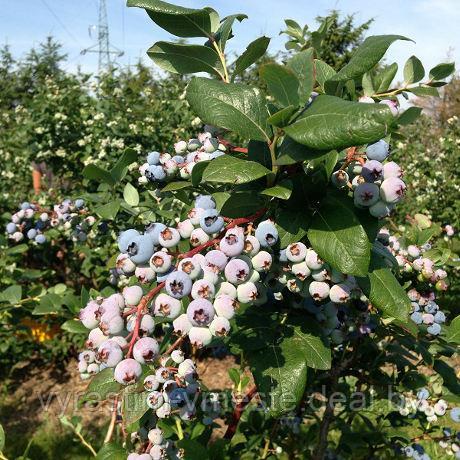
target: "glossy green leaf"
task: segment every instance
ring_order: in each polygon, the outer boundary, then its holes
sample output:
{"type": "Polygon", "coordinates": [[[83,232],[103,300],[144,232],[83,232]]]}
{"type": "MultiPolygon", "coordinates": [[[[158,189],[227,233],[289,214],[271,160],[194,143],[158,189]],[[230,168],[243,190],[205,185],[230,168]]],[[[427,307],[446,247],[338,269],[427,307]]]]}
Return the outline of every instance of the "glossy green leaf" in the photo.
{"type": "Polygon", "coordinates": [[[323,61],[316,59],[314,61],[316,80],[320,86],[323,91],[325,90],[325,82],[333,77],[337,72],[329,65],[323,61]]]}
{"type": "Polygon", "coordinates": [[[260,76],[267,86],[268,92],[271,95],[284,107],[291,106],[299,106],[299,81],[294,71],[285,66],[274,63],[270,63],[262,66],[260,70],[260,76]]]}
{"type": "Polygon", "coordinates": [[[110,185],[115,185],[115,181],[110,172],[93,164],[88,164],[83,170],[82,175],[87,179],[95,180],[99,182],[104,182],[110,185]]]}
{"type": "Polygon", "coordinates": [[[239,56],[235,62],[234,66],[234,70],[232,76],[232,82],[236,76],[240,75],[249,67],[265,54],[266,51],[270,42],[270,38],[264,36],[260,37],[249,44],[244,52],[239,56]]]}
{"type": "Polygon", "coordinates": [[[442,63],[432,68],[429,73],[430,79],[435,80],[441,80],[446,78],[452,74],[455,70],[455,63],[442,63]]]}
{"type": "Polygon", "coordinates": [[[369,266],[372,246],[368,238],[366,231],[356,215],[352,201],[348,198],[340,195],[335,196],[329,195],[325,200],[314,216],[308,232],[308,237],[313,248],[319,256],[333,267],[343,273],[359,276],[366,276],[369,266]]]}
{"type": "Polygon", "coordinates": [[[107,398],[112,397],[119,393],[122,387],[122,385],[115,381],[114,376],[114,368],[106,368],[101,371],[92,378],[90,383],[85,394],[85,399],[88,400],[105,401],[107,398]]]}
{"type": "Polygon", "coordinates": [[[409,322],[409,313],[411,308],[411,304],[407,294],[393,274],[391,270],[382,258],[373,254],[371,264],[368,275],[363,278],[358,278],[358,282],[363,291],[374,306],[383,312],[385,316],[397,319],[402,327],[409,322]]]}
{"type": "Polygon", "coordinates": [[[134,388],[127,387],[123,392],[122,405],[123,420],[126,424],[130,424],[135,422],[141,418],[149,409],[147,403],[147,399],[148,391],[143,391],[139,392],[134,388]]]}
{"type": "Polygon", "coordinates": [[[80,322],[82,321],[71,319],[73,320],[68,320],[64,322],[61,326],[62,329],[68,332],[78,334],[86,334],[88,333],[88,329],[80,322]]]}
{"type": "Polygon", "coordinates": [[[318,150],[313,150],[295,141],[291,138],[286,135],[278,149],[279,151],[278,156],[276,162],[277,165],[291,165],[296,163],[306,161],[323,156],[326,152],[318,150]]]}
{"type": "Polygon", "coordinates": [[[447,342],[453,343],[460,344],[460,316],[456,316],[451,322],[450,325],[446,327],[447,331],[445,332],[444,337],[447,342]]]}
{"type": "Polygon", "coordinates": [[[220,26],[215,35],[215,39],[220,46],[221,50],[225,51],[226,44],[229,39],[232,38],[232,30],[235,20],[241,22],[245,19],[247,19],[247,15],[243,14],[235,14],[227,17],[223,19],[220,26]]]}
{"type": "Polygon", "coordinates": [[[394,122],[394,118],[387,106],[383,104],[369,104],[346,101],[337,97],[326,95],[321,95],[316,98],[312,105],[299,120],[284,129],[289,136],[299,143],[314,149],[331,150],[375,142],[388,134],[394,122]]]}
{"type": "Polygon", "coordinates": [[[22,287],[19,285],[13,285],[8,287],[0,293],[0,302],[6,302],[12,305],[16,304],[21,300],[22,296],[22,287]]]}
{"type": "Polygon", "coordinates": [[[32,312],[33,315],[42,315],[59,313],[62,309],[62,299],[59,295],[52,293],[48,293],[41,297],[39,303],[32,312]]]}
{"type": "Polygon", "coordinates": [[[306,103],[309,99],[315,83],[314,61],[313,57],[315,52],[310,48],[297,53],[286,63],[288,67],[293,70],[297,77],[299,82],[299,89],[298,91],[300,103],[302,104],[306,103]]]}
{"type": "Polygon", "coordinates": [[[123,195],[124,199],[128,205],[132,206],[133,207],[137,206],[139,203],[139,194],[137,190],[132,184],[128,183],[127,183],[124,188],[123,195]]]}
{"type": "Polygon", "coordinates": [[[213,160],[204,171],[202,180],[206,182],[229,183],[237,185],[253,181],[270,173],[270,171],[259,163],[241,159],[227,155],[225,155],[213,160]]]}
{"type": "Polygon", "coordinates": [[[375,87],[377,93],[383,92],[388,90],[397,72],[398,68],[397,62],[387,66],[382,70],[374,77],[374,81],[375,87]]]}
{"type": "Polygon", "coordinates": [[[135,150],[131,148],[127,148],[120,157],[117,161],[114,166],[110,171],[110,173],[114,180],[117,182],[121,181],[125,176],[128,169],[128,166],[137,161],[139,155],[135,150]]]}
{"type": "Polygon", "coordinates": [[[192,185],[192,183],[188,181],[174,181],[176,182],[171,182],[166,185],[166,186],[162,188],[161,192],[170,192],[179,190],[193,186],[192,185]]]}
{"type": "Polygon", "coordinates": [[[437,88],[429,86],[419,86],[417,87],[411,88],[406,91],[408,91],[419,97],[438,97],[439,95],[437,88]]]}
{"type": "Polygon", "coordinates": [[[229,195],[227,200],[221,205],[220,211],[222,215],[231,218],[246,217],[252,215],[264,207],[265,203],[264,199],[255,193],[253,192],[234,192],[229,195]]]}
{"type": "Polygon", "coordinates": [[[422,108],[412,106],[414,107],[410,107],[403,112],[397,119],[397,123],[404,126],[412,123],[419,117],[422,112],[422,108]]]}
{"type": "Polygon", "coordinates": [[[292,193],[293,186],[292,181],[288,180],[283,180],[274,186],[266,189],[261,192],[262,194],[278,198],[284,200],[288,200],[292,193]]]}
{"type": "Polygon", "coordinates": [[[349,62],[333,76],[328,81],[325,86],[330,89],[336,87],[338,83],[359,77],[373,68],[382,58],[391,44],[397,40],[409,40],[408,38],[398,35],[379,35],[366,38],[362,44],[357,48],[349,62]]]}
{"type": "Polygon", "coordinates": [[[187,74],[199,72],[207,72],[222,78],[224,74],[222,64],[216,51],[210,47],[199,45],[192,45],[176,43],[170,43],[161,41],[154,44],[147,52],[148,56],[161,68],[166,71],[179,74],[187,74]]]}
{"type": "Polygon", "coordinates": [[[116,200],[103,205],[99,206],[94,209],[94,212],[101,217],[101,218],[110,220],[115,218],[120,208],[120,201],[116,200]]]}
{"type": "Polygon", "coordinates": [[[219,16],[217,12],[211,8],[195,9],[188,8],[175,5],[159,0],[127,0],[127,7],[137,7],[145,9],[151,19],[159,26],[170,33],[179,37],[206,37],[210,38],[214,32],[218,29],[219,23],[219,16]]]}
{"type": "Polygon", "coordinates": [[[305,213],[286,210],[279,212],[275,221],[279,235],[280,243],[280,248],[286,248],[289,244],[300,241],[307,233],[310,222],[310,218],[305,213]]]}
{"type": "Polygon", "coordinates": [[[404,76],[404,81],[406,85],[418,82],[422,80],[425,75],[425,70],[421,61],[415,56],[411,56],[406,62],[404,68],[403,74],[404,76]]]}
{"type": "Polygon", "coordinates": [[[7,255],[11,255],[20,254],[26,252],[29,248],[28,244],[20,244],[6,249],[5,252],[7,255]]]}
{"type": "Polygon", "coordinates": [[[187,87],[187,99],[195,113],[206,123],[230,130],[246,138],[269,141],[270,139],[267,123],[268,114],[265,99],[260,90],[244,84],[233,83],[229,84],[200,77],[194,77],[187,87]]]}
{"type": "Polygon", "coordinates": [[[117,444],[113,443],[109,443],[103,445],[101,449],[97,452],[96,460],[126,460],[128,453],[124,448],[117,444]]]}
{"type": "Polygon", "coordinates": [[[268,123],[275,126],[280,127],[284,127],[288,125],[291,118],[297,112],[298,108],[294,106],[290,105],[278,111],[272,115],[268,119],[268,123]]]}

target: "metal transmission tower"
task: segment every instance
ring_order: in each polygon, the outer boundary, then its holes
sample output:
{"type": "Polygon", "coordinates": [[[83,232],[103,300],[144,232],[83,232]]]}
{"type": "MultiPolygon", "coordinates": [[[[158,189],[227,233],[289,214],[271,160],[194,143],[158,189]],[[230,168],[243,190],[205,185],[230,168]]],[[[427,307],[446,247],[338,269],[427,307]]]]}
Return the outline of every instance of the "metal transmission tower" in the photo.
{"type": "MultiPolygon", "coordinates": [[[[99,0],[98,26],[97,27],[98,34],[97,35],[97,43],[88,48],[82,50],[80,54],[93,53],[98,53],[98,73],[100,74],[104,71],[111,71],[113,62],[111,56],[120,57],[125,53],[110,43],[109,36],[109,31],[107,13],[106,0],[99,0]]],[[[90,26],[89,31],[89,35],[92,37],[91,31],[94,30],[95,26],[90,26]]]]}

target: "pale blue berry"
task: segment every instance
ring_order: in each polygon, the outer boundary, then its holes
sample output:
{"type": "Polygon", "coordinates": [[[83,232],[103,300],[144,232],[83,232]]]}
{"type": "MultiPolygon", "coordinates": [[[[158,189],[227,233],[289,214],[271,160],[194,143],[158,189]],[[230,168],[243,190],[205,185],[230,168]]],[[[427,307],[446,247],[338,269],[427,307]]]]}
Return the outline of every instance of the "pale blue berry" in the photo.
{"type": "Polygon", "coordinates": [[[385,140],[381,139],[375,143],[367,146],[366,151],[367,158],[370,160],[376,160],[380,162],[384,161],[389,155],[390,151],[390,146],[385,140]]]}
{"type": "Polygon", "coordinates": [[[354,200],[355,204],[360,206],[369,207],[375,204],[379,199],[379,188],[376,184],[372,183],[365,182],[358,185],[354,191],[354,200]]]}
{"type": "Polygon", "coordinates": [[[220,216],[218,211],[214,209],[206,209],[203,213],[200,219],[200,226],[207,234],[211,234],[220,232],[224,225],[224,219],[220,216]]]}
{"type": "Polygon", "coordinates": [[[176,271],[171,273],[166,280],[165,287],[166,290],[169,295],[177,299],[180,299],[190,294],[192,287],[192,280],[187,274],[182,271],[176,271]]]}
{"type": "Polygon", "coordinates": [[[148,225],[145,229],[144,235],[145,234],[151,237],[154,246],[158,246],[159,244],[159,239],[160,233],[166,229],[166,227],[164,224],[155,222],[148,225]]]}
{"type": "Polygon", "coordinates": [[[209,195],[200,195],[196,198],[195,203],[195,208],[200,208],[206,210],[210,209],[214,209],[216,208],[216,204],[213,197],[209,195]]]}
{"type": "Polygon", "coordinates": [[[383,165],[379,161],[373,160],[368,160],[363,166],[361,176],[368,182],[373,182],[383,179],[383,165]]]}
{"type": "Polygon", "coordinates": [[[213,320],[215,313],[212,303],[205,299],[203,298],[194,300],[187,306],[187,317],[190,322],[193,326],[200,326],[198,327],[207,326],[213,320]]]}
{"type": "Polygon", "coordinates": [[[150,165],[159,165],[160,153],[156,151],[151,151],[153,152],[148,153],[147,158],[147,163],[150,165]]]}
{"type": "Polygon", "coordinates": [[[118,237],[118,245],[120,252],[125,253],[127,252],[129,244],[132,242],[133,238],[134,238],[140,235],[138,231],[134,229],[129,229],[127,230],[122,232],[118,237]]]}
{"type": "Polygon", "coordinates": [[[250,269],[248,265],[244,260],[238,259],[231,259],[226,266],[224,271],[226,279],[231,283],[236,285],[246,282],[250,274],[250,269]]]}
{"type": "Polygon", "coordinates": [[[16,230],[17,227],[15,223],[11,222],[7,224],[6,229],[7,233],[9,234],[13,234],[16,230]]]}
{"type": "Polygon", "coordinates": [[[268,247],[272,246],[276,244],[278,240],[278,232],[275,226],[271,220],[267,220],[260,223],[257,228],[255,232],[255,237],[259,240],[261,247],[268,247]]]}

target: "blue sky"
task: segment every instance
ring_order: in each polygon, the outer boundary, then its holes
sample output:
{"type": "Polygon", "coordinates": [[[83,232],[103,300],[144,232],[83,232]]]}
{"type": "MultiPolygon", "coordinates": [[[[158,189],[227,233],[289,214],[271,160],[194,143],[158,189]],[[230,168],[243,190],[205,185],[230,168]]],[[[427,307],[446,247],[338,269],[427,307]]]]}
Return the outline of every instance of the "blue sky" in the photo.
{"type": "MultiPolygon", "coordinates": [[[[270,47],[272,51],[283,48],[284,38],[277,35],[284,25],[283,18],[293,18],[302,23],[313,24],[315,16],[323,15],[335,7],[346,13],[355,13],[358,23],[372,17],[376,18],[369,34],[400,34],[412,38],[416,43],[398,42],[392,46],[387,55],[388,62],[397,61],[401,69],[406,59],[415,53],[429,69],[441,61],[454,60],[460,67],[460,34],[457,29],[460,22],[460,0],[313,0],[210,0],[206,1],[190,0],[179,0],[181,5],[193,7],[211,6],[223,16],[238,12],[247,13],[250,18],[236,27],[237,36],[230,45],[237,51],[243,50],[250,41],[263,34],[273,37],[270,47]]],[[[50,34],[64,44],[64,49],[69,54],[68,70],[74,70],[79,66],[85,71],[92,72],[97,70],[97,59],[95,55],[81,55],[80,50],[95,43],[88,33],[89,26],[97,23],[97,0],[0,0],[0,43],[9,43],[15,55],[21,55],[50,34]]],[[[124,0],[107,0],[111,42],[126,53],[118,62],[122,64],[132,64],[145,55],[145,50],[156,41],[172,38],[152,23],[144,11],[136,8],[126,8],[124,0]]]]}

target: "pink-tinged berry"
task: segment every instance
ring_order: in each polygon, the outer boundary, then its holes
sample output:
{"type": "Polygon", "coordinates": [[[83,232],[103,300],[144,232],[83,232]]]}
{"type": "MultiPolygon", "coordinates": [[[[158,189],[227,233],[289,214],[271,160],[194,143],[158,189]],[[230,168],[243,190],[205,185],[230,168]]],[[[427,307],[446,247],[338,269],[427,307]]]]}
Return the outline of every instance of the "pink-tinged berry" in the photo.
{"type": "Polygon", "coordinates": [[[233,298],[226,294],[219,294],[216,298],[213,305],[216,312],[218,316],[223,317],[227,319],[231,319],[234,315],[236,310],[239,306],[238,302],[233,298]]]}
{"type": "Polygon", "coordinates": [[[150,337],[143,337],[138,340],[134,345],[133,350],[133,356],[139,363],[144,364],[153,362],[159,354],[159,347],[158,343],[154,338],[150,337]]]}
{"type": "Polygon", "coordinates": [[[172,319],[177,318],[180,313],[181,309],[181,304],[179,300],[172,297],[164,293],[160,293],[155,299],[154,304],[154,312],[156,316],[166,317],[172,319]]]}
{"type": "Polygon", "coordinates": [[[230,324],[227,318],[226,318],[222,316],[215,317],[209,326],[209,329],[212,335],[217,336],[226,336],[229,332],[231,328],[230,324]]]}
{"type": "Polygon", "coordinates": [[[392,162],[388,162],[383,165],[383,175],[384,179],[387,179],[391,177],[400,178],[403,176],[403,172],[400,166],[395,162],[391,161],[392,162]]]}
{"type": "Polygon", "coordinates": [[[190,343],[198,348],[201,348],[208,345],[212,340],[212,335],[208,327],[195,327],[195,326],[190,329],[189,334],[190,343]]]}
{"type": "Polygon", "coordinates": [[[222,271],[225,267],[228,261],[228,257],[220,250],[211,250],[205,255],[206,265],[217,273],[222,271]]]}
{"type": "Polygon", "coordinates": [[[379,161],[375,160],[367,160],[363,166],[361,174],[367,182],[374,182],[383,179],[383,165],[379,161]]]}
{"type": "Polygon", "coordinates": [[[238,301],[245,304],[247,303],[251,303],[257,300],[259,294],[257,288],[255,284],[251,282],[247,282],[240,284],[237,288],[237,295],[238,301]]]}
{"type": "Polygon", "coordinates": [[[307,251],[307,247],[302,243],[300,242],[296,242],[298,243],[293,243],[287,246],[286,251],[286,256],[288,260],[295,263],[303,261],[305,259],[307,251]]]}
{"type": "Polygon", "coordinates": [[[244,242],[244,253],[251,257],[255,256],[260,250],[260,243],[259,241],[256,237],[251,235],[247,235],[244,242]]]}
{"type": "Polygon", "coordinates": [[[91,330],[88,336],[88,338],[86,342],[86,346],[91,349],[97,349],[103,342],[107,340],[107,338],[100,328],[96,328],[91,330]]]}
{"type": "Polygon", "coordinates": [[[119,334],[123,331],[124,327],[124,319],[120,316],[112,316],[105,319],[103,314],[99,327],[105,335],[115,335],[119,334]]]}
{"type": "Polygon", "coordinates": [[[99,308],[99,304],[94,301],[91,301],[80,311],[79,316],[80,320],[85,327],[89,329],[93,329],[98,326],[99,322],[97,315],[99,308]]]}
{"type": "Polygon", "coordinates": [[[168,276],[165,283],[165,288],[168,294],[172,297],[179,299],[189,295],[191,291],[192,287],[192,281],[190,277],[186,273],[182,271],[175,271],[168,276]]]}
{"type": "Polygon", "coordinates": [[[190,238],[190,243],[192,247],[196,247],[201,245],[204,244],[210,240],[210,236],[202,229],[201,228],[197,228],[192,231],[190,238]]]}
{"type": "Polygon", "coordinates": [[[329,295],[330,289],[328,284],[324,282],[313,281],[312,283],[311,281],[309,288],[309,292],[311,296],[314,300],[319,301],[326,299],[329,295]]]}
{"type": "Polygon", "coordinates": [[[308,267],[312,270],[318,270],[322,268],[324,264],[324,263],[319,257],[317,253],[312,249],[308,249],[307,252],[305,259],[306,262],[308,267]]]}
{"type": "Polygon", "coordinates": [[[138,305],[143,296],[143,291],[141,287],[136,285],[132,286],[123,288],[123,295],[125,302],[127,306],[134,306],[138,305]]]}
{"type": "Polygon", "coordinates": [[[154,319],[151,315],[145,314],[142,318],[140,324],[140,330],[145,334],[143,335],[148,335],[152,333],[154,331],[155,325],[154,319]]]}
{"type": "Polygon", "coordinates": [[[239,255],[243,252],[245,239],[244,234],[242,229],[238,227],[227,230],[225,235],[220,242],[220,249],[223,253],[229,257],[234,257],[239,255]]]}
{"type": "Polygon", "coordinates": [[[144,389],[150,392],[150,391],[154,391],[158,389],[161,383],[157,380],[155,375],[149,375],[147,376],[146,376],[143,383],[144,389]]]}
{"type": "Polygon", "coordinates": [[[216,293],[216,297],[221,295],[224,294],[234,299],[236,299],[237,295],[237,291],[235,286],[227,281],[223,281],[225,282],[221,282],[218,286],[218,289],[216,293]]]}
{"type": "Polygon", "coordinates": [[[107,341],[100,345],[99,349],[98,347],[97,360],[100,362],[106,364],[107,367],[115,367],[123,358],[123,352],[120,347],[115,341],[111,340],[107,340],[107,341]]]}
{"type": "Polygon", "coordinates": [[[193,299],[206,299],[210,300],[214,297],[215,293],[215,288],[213,284],[203,279],[194,282],[192,286],[191,295],[193,299]]]}
{"type": "Polygon", "coordinates": [[[170,270],[172,263],[172,257],[168,254],[162,251],[159,251],[154,253],[150,259],[150,267],[157,273],[162,274],[167,272],[170,270]]]}
{"type": "Polygon", "coordinates": [[[127,385],[135,383],[139,378],[142,373],[142,369],[140,364],[135,359],[127,358],[118,363],[115,368],[114,375],[115,380],[119,383],[123,385],[127,385]]]}
{"type": "Polygon", "coordinates": [[[237,285],[247,281],[250,274],[250,269],[248,265],[244,260],[238,259],[231,259],[226,266],[224,271],[226,279],[231,283],[237,285]]]}
{"type": "Polygon", "coordinates": [[[349,300],[351,292],[351,288],[346,284],[334,284],[330,289],[329,296],[332,302],[337,303],[345,303],[349,300]]]}
{"type": "Polygon", "coordinates": [[[154,270],[150,267],[137,267],[135,270],[135,275],[140,283],[145,284],[149,283],[155,280],[156,276],[156,274],[154,270]]]}
{"type": "Polygon", "coordinates": [[[261,251],[255,255],[251,260],[254,270],[258,271],[259,272],[268,272],[272,265],[272,261],[273,261],[271,254],[266,251],[261,251]]]}
{"type": "Polygon", "coordinates": [[[297,263],[293,264],[291,268],[291,272],[301,281],[305,281],[311,274],[311,271],[305,261],[304,261],[297,263]]]}
{"type": "Polygon", "coordinates": [[[198,299],[192,301],[187,308],[187,317],[190,322],[193,326],[207,326],[213,319],[215,315],[214,307],[212,303],[205,299],[198,299]]]}
{"type": "Polygon", "coordinates": [[[184,336],[188,334],[192,326],[191,322],[188,319],[187,314],[184,313],[179,316],[173,321],[173,325],[174,333],[180,336],[184,336]]]}
{"type": "Polygon", "coordinates": [[[384,180],[380,187],[380,196],[382,200],[386,202],[391,204],[399,202],[403,198],[406,188],[406,184],[400,179],[395,177],[391,177],[384,180]]]}

